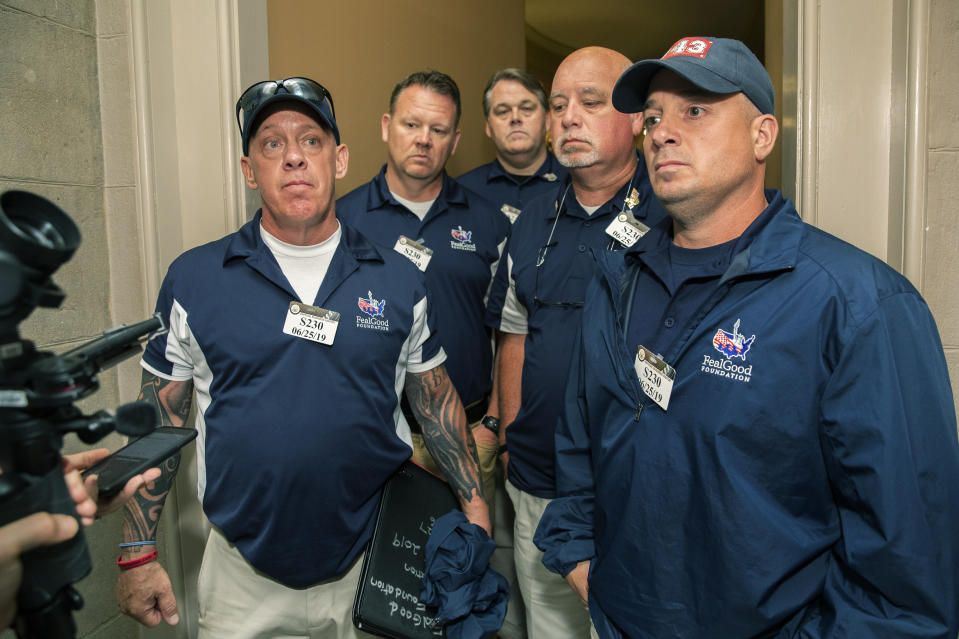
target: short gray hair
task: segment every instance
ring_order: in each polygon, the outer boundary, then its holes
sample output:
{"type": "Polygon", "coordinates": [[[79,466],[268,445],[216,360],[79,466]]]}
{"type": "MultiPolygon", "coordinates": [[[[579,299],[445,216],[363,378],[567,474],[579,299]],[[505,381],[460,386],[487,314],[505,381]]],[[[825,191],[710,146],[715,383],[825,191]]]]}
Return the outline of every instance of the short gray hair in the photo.
{"type": "Polygon", "coordinates": [[[544,111],[548,111],[548,101],[545,90],[537,78],[531,74],[523,70],[516,68],[506,68],[495,72],[491,77],[484,91],[482,101],[483,112],[484,118],[489,116],[490,111],[492,107],[491,103],[491,91],[499,81],[509,80],[517,82],[536,96],[544,111]]]}

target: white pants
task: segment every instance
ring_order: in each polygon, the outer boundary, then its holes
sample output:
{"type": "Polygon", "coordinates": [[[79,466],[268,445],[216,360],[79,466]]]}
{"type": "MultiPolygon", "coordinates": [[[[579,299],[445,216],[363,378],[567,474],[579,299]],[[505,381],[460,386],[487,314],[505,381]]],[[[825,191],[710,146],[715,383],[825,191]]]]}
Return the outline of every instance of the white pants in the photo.
{"type": "Polygon", "coordinates": [[[514,533],[514,552],[516,573],[526,610],[527,631],[529,639],[585,639],[590,637],[591,624],[587,608],[565,579],[547,570],[542,562],[543,554],[533,543],[533,536],[544,511],[551,500],[535,496],[520,490],[507,481],[506,490],[513,503],[515,512],[514,533]]]}
{"type": "Polygon", "coordinates": [[[295,589],[285,586],[256,570],[224,536],[215,526],[208,539],[198,579],[199,615],[199,639],[353,639],[373,636],[356,629],[352,622],[352,608],[362,563],[362,555],[346,573],[306,589],[295,589]]]}

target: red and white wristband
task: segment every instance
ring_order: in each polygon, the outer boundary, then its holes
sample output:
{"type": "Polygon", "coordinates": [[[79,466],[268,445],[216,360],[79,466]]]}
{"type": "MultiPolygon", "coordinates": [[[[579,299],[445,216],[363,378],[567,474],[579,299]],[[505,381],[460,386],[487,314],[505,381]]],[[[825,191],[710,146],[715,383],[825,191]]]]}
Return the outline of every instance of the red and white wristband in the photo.
{"type": "Polygon", "coordinates": [[[158,558],[158,554],[157,550],[154,550],[149,553],[133,559],[125,561],[123,561],[122,556],[117,558],[117,566],[122,570],[127,570],[144,565],[157,559],[158,558]]]}

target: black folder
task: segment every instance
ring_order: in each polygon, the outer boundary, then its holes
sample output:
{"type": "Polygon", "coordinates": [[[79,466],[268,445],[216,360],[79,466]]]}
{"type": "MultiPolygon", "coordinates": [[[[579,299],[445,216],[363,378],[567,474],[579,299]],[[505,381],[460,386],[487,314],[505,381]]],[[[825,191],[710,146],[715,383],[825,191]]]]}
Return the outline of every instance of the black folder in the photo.
{"type": "Polygon", "coordinates": [[[423,605],[419,598],[425,564],[425,547],[435,519],[460,507],[448,483],[408,460],[388,481],[383,491],[371,541],[365,556],[353,610],[353,620],[356,627],[365,632],[395,639],[427,639],[446,636],[442,626],[435,618],[436,609],[423,605]]]}

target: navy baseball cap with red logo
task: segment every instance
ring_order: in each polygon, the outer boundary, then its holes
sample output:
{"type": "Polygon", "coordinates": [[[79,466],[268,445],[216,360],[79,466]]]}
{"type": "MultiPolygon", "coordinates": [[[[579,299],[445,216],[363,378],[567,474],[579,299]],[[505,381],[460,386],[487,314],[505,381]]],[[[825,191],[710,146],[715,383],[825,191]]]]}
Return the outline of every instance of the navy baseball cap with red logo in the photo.
{"type": "Polygon", "coordinates": [[[773,114],[775,101],[773,85],[765,68],[755,55],[740,40],[706,37],[685,37],[676,42],[661,58],[642,60],[629,67],[618,80],[613,90],[612,101],[616,109],[624,113],[635,113],[643,110],[653,76],[662,69],[669,69],[703,90],[711,93],[728,94],[742,92],[763,114],[773,114]]]}

